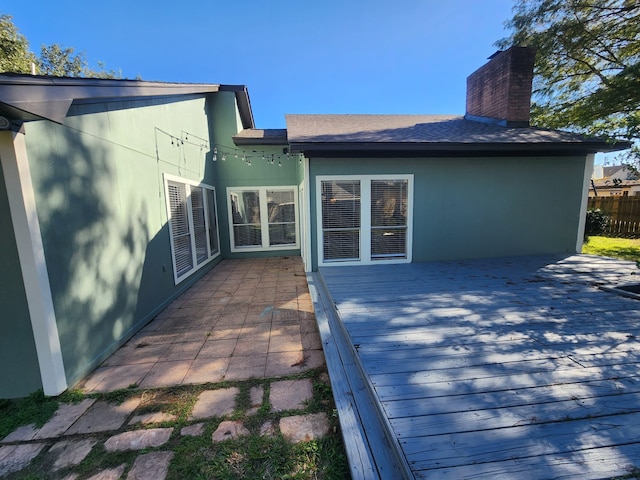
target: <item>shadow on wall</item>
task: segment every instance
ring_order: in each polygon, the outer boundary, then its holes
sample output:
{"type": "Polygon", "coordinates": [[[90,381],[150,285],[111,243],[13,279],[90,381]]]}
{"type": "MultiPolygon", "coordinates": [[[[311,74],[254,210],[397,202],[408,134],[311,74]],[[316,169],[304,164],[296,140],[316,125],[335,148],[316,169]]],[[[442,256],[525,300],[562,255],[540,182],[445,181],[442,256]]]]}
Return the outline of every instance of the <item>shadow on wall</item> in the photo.
{"type": "MultiPolygon", "coordinates": [[[[44,138],[53,139],[48,149],[42,148],[31,159],[38,211],[67,378],[71,385],[93,368],[119,345],[120,341],[143,325],[174,288],[172,276],[167,227],[161,216],[156,214],[159,188],[157,175],[150,175],[151,180],[145,184],[145,179],[130,173],[130,166],[135,162],[153,162],[151,173],[156,173],[155,160],[64,126],[46,124],[44,138]],[[157,261],[148,262],[149,255],[157,261]]],[[[103,131],[109,128],[104,119],[103,131]]]]}

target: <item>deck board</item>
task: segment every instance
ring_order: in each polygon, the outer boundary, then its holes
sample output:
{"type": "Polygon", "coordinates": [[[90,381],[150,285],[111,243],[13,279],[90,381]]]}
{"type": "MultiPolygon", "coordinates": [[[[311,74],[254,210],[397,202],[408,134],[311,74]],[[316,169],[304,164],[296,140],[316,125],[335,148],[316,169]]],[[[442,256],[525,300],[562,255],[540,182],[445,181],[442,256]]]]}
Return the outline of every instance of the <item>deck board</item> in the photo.
{"type": "Polygon", "coordinates": [[[640,369],[640,302],[600,290],[599,286],[631,282],[638,268],[629,262],[581,255],[569,257],[539,257],[320,269],[321,275],[369,382],[416,478],[603,478],[626,474],[640,464],[640,369]]]}

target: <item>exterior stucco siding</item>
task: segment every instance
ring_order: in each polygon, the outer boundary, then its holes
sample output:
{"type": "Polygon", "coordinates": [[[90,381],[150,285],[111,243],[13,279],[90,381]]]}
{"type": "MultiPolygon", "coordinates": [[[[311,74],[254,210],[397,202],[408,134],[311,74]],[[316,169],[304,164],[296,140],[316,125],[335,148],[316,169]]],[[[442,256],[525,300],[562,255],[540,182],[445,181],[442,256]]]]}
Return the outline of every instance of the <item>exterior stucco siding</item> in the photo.
{"type": "MultiPolygon", "coordinates": [[[[315,177],[321,175],[414,174],[413,262],[560,253],[575,253],[577,232],[579,227],[585,161],[584,157],[523,157],[519,158],[384,158],[363,159],[315,158],[310,159],[311,184],[312,240],[317,236],[315,177]]],[[[313,267],[317,268],[317,245],[312,241],[313,267]]]]}
{"type": "Polygon", "coordinates": [[[238,115],[233,93],[223,91],[214,98],[215,112],[213,129],[215,142],[218,146],[218,159],[214,165],[216,181],[221,243],[223,257],[228,258],[267,257],[289,255],[300,255],[300,249],[251,252],[231,252],[230,243],[228,210],[227,187],[236,187],[299,186],[299,177],[298,171],[302,166],[296,157],[286,159],[282,152],[289,147],[285,144],[280,146],[266,145],[236,147],[232,138],[241,128],[238,121],[236,125],[224,120],[238,115]],[[252,158],[251,165],[242,160],[243,153],[252,158]],[[276,159],[272,165],[269,160],[272,154],[276,159]],[[223,162],[222,157],[223,152],[227,153],[227,158],[223,162]],[[278,161],[279,156],[282,160],[280,165],[278,161]],[[265,159],[261,159],[264,153],[265,159]]]}
{"type": "Polygon", "coordinates": [[[179,285],[174,284],[163,177],[166,173],[194,181],[213,184],[214,175],[210,160],[208,118],[210,114],[208,100],[202,96],[179,102],[158,100],[81,105],[75,105],[63,125],[42,121],[25,124],[27,146],[53,299],[67,379],[72,384],[93,368],[212,266],[217,259],[179,285]]]}

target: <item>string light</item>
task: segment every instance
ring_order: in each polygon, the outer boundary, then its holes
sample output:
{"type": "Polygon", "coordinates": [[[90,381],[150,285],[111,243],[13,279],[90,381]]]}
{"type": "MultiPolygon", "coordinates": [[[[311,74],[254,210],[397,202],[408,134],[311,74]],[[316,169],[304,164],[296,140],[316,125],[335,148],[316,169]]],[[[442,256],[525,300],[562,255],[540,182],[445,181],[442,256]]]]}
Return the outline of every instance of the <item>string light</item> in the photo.
{"type": "Polygon", "coordinates": [[[199,137],[193,133],[182,131],[180,136],[176,136],[155,126],[156,131],[166,135],[171,144],[182,150],[188,146],[193,146],[199,148],[201,152],[206,150],[211,152],[211,158],[213,162],[217,162],[220,158],[224,163],[229,158],[241,159],[248,166],[252,166],[253,161],[260,160],[268,165],[273,165],[277,162],[278,167],[283,167],[286,162],[294,161],[297,157],[300,164],[305,156],[301,153],[291,153],[288,148],[283,148],[281,153],[273,153],[272,151],[254,150],[247,150],[233,146],[231,147],[219,144],[211,145],[207,139],[199,137]]]}

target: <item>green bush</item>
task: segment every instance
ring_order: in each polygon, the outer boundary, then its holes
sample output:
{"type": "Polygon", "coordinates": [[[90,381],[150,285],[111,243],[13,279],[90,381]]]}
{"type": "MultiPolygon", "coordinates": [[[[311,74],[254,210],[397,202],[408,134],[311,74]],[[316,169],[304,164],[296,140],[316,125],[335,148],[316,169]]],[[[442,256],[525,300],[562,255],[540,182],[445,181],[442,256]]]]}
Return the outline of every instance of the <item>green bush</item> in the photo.
{"type": "Polygon", "coordinates": [[[599,209],[591,209],[587,211],[584,237],[586,242],[589,236],[600,235],[604,233],[607,227],[609,217],[605,214],[599,209]]]}

